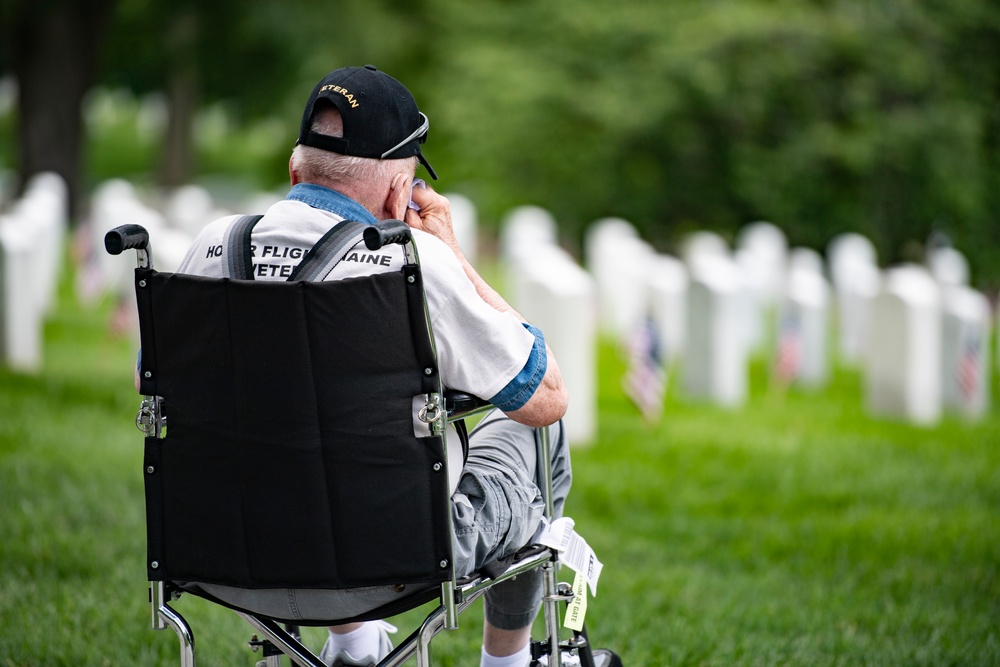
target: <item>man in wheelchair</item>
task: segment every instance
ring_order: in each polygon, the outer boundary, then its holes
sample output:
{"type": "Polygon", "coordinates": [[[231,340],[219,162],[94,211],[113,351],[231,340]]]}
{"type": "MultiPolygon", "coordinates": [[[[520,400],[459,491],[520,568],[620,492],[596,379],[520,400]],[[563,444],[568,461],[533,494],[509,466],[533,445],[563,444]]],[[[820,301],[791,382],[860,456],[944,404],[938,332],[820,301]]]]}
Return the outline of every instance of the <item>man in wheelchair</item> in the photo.
{"type": "MultiPolygon", "coordinates": [[[[496,407],[473,431],[465,447],[455,433],[448,433],[448,467],[451,477],[455,570],[459,576],[475,572],[491,561],[510,555],[530,542],[542,522],[544,502],[538,485],[535,427],[550,428],[554,511],[559,517],[571,483],[569,452],[559,423],[567,408],[567,392],[557,364],[540,331],[529,324],[487,284],[465,258],[453,233],[448,200],[414,177],[418,161],[436,178],[420,149],[427,136],[428,121],[407,89],[399,82],[372,66],[334,70],[316,85],[305,108],[298,140],[289,162],[291,192],[259,217],[231,216],[208,224],[195,241],[177,272],[217,278],[228,276],[242,233],[248,241],[255,281],[294,279],[297,268],[341,221],[405,220],[420,252],[429,319],[433,329],[442,384],[486,399],[496,407]]],[[[541,605],[541,576],[537,568],[488,590],[485,596],[482,666],[529,665],[531,625],[541,605]]],[[[332,627],[320,657],[329,665],[373,665],[391,650],[384,623],[373,621],[332,627]]],[[[205,584],[204,592],[240,607],[262,608],[277,618],[289,618],[311,604],[316,618],[338,618],[322,614],[331,597],[328,592],[311,597],[308,591],[246,590],[205,584]]],[[[391,244],[373,252],[361,244],[339,251],[336,262],[308,278],[329,281],[399,270],[405,258],[401,246],[391,244]]]]}

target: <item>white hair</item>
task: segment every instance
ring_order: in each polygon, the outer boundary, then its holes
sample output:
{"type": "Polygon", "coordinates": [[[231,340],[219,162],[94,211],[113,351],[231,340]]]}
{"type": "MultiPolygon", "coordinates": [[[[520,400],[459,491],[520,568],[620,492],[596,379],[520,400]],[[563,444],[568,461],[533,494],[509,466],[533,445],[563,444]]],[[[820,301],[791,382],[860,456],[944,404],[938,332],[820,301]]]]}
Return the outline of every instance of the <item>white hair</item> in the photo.
{"type": "MultiPolygon", "coordinates": [[[[397,173],[407,170],[415,171],[417,160],[416,156],[397,159],[385,159],[369,158],[345,155],[309,146],[297,145],[294,149],[292,155],[293,164],[306,181],[322,181],[326,180],[338,183],[371,183],[391,180],[397,173]]],[[[337,137],[343,137],[342,118],[335,107],[330,106],[321,109],[314,117],[311,129],[317,133],[337,137]]]]}

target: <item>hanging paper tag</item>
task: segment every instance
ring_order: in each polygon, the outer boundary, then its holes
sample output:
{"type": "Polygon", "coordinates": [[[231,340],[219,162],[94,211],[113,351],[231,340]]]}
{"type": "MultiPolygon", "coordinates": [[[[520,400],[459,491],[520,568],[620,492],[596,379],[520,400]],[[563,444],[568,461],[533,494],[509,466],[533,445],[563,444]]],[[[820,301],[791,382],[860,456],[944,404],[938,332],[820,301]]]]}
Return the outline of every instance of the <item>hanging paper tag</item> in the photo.
{"type": "Polygon", "coordinates": [[[592,549],[587,543],[574,529],[574,521],[568,517],[562,517],[543,527],[537,542],[561,552],[560,561],[578,573],[584,576],[590,588],[591,594],[596,596],[597,585],[603,566],[592,549]]]}
{"type": "Polygon", "coordinates": [[[561,552],[566,549],[574,532],[573,530],[575,523],[573,519],[569,517],[561,517],[549,523],[543,519],[543,525],[541,529],[541,533],[537,536],[535,541],[540,544],[547,546],[561,552]]]}
{"type": "Polygon", "coordinates": [[[573,586],[574,598],[568,605],[564,622],[564,627],[578,632],[582,631],[587,608],[587,585],[585,577],[581,572],[577,572],[575,576],[573,586]]]}

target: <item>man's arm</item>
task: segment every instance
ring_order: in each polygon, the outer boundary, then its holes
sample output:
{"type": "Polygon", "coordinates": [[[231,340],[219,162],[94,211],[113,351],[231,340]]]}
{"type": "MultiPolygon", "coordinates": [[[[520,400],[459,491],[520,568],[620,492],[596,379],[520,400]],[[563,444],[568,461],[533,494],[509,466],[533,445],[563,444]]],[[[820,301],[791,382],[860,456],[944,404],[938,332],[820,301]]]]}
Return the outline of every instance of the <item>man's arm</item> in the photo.
{"type": "MultiPolygon", "coordinates": [[[[481,277],[462,252],[454,233],[451,221],[450,204],[446,198],[429,188],[413,188],[412,199],[421,210],[406,209],[405,222],[413,228],[421,230],[437,237],[452,250],[470,281],[483,301],[498,311],[513,314],[520,322],[525,322],[524,318],[518,313],[481,277]]],[[[568,403],[568,394],[552,350],[546,345],[546,370],[541,382],[527,402],[520,408],[507,412],[508,416],[521,423],[531,426],[544,426],[556,422],[565,414],[568,403]]],[[[400,178],[395,186],[409,188],[409,179],[400,178]]]]}

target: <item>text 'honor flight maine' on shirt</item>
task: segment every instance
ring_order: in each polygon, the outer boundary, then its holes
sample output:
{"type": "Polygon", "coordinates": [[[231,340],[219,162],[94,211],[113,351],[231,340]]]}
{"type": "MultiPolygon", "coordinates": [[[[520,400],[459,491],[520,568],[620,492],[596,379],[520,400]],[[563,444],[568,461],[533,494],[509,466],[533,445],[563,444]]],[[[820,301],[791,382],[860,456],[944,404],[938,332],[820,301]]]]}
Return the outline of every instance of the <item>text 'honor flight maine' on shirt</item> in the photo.
{"type": "MultiPolygon", "coordinates": [[[[266,245],[259,249],[257,245],[251,245],[251,256],[256,259],[260,250],[260,263],[255,263],[254,272],[255,277],[279,277],[286,278],[290,277],[298,263],[309,254],[309,249],[298,247],[278,246],[266,245]],[[275,260],[298,260],[293,263],[268,263],[264,260],[270,259],[275,260]]],[[[390,255],[355,250],[351,250],[341,261],[389,267],[391,263],[390,255]]],[[[225,254],[224,246],[220,244],[208,247],[205,259],[220,258],[225,254]]]]}

